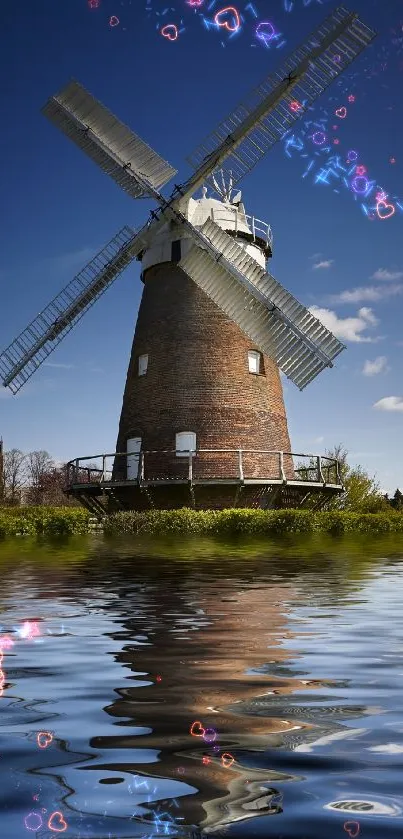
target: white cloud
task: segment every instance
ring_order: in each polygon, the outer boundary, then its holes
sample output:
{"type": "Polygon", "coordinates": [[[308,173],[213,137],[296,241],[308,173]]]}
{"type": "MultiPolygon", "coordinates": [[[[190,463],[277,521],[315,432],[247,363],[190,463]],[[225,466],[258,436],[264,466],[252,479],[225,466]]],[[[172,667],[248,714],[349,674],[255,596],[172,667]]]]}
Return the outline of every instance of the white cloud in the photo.
{"type": "Polygon", "coordinates": [[[387,358],[384,356],[379,356],[372,361],[370,360],[366,360],[362,371],[365,376],[371,376],[379,374],[388,370],[387,362],[387,358]]]}
{"type": "Polygon", "coordinates": [[[334,262],[334,260],[323,260],[313,265],[313,270],[322,269],[329,269],[332,265],[334,262]]]}
{"type": "Polygon", "coordinates": [[[403,753],[403,744],[388,743],[390,744],[386,744],[372,747],[366,749],[372,752],[375,752],[387,754],[399,754],[403,753]]]}
{"type": "Polygon", "coordinates": [[[399,280],[403,278],[403,271],[390,271],[389,269],[379,268],[374,273],[371,278],[377,280],[388,281],[399,280]]]}
{"type": "Polygon", "coordinates": [[[52,368],[61,369],[73,369],[75,365],[67,363],[62,363],[44,362],[43,365],[44,366],[52,368]]]}
{"type": "Polygon", "coordinates": [[[378,339],[362,335],[361,333],[368,328],[377,324],[378,322],[371,309],[363,306],[358,312],[358,317],[339,318],[335,312],[329,309],[312,306],[309,311],[319,320],[338,338],[354,342],[372,342],[378,339]]]}
{"type": "Polygon", "coordinates": [[[328,301],[334,304],[343,303],[375,302],[399,294],[403,293],[403,285],[394,284],[389,286],[376,286],[358,287],[350,290],[346,290],[336,295],[332,295],[328,301]]]}
{"type": "Polygon", "coordinates": [[[389,396],[381,399],[373,405],[373,409],[374,408],[385,411],[392,412],[403,412],[403,397],[393,396],[389,396]]]}

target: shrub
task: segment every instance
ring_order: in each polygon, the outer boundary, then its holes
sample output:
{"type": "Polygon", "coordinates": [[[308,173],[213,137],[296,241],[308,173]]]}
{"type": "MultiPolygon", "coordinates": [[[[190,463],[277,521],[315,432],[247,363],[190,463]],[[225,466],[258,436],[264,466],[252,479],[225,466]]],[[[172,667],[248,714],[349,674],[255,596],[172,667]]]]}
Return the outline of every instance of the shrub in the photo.
{"type": "Polygon", "coordinates": [[[115,534],[120,533],[165,535],[169,534],[226,535],[277,535],[290,533],[310,533],[318,531],[334,535],[353,532],[368,533],[403,532],[403,518],[401,514],[390,515],[390,513],[375,514],[369,513],[362,514],[340,511],[318,512],[296,509],[269,510],[251,509],[231,509],[216,511],[198,511],[187,508],[174,510],[154,510],[142,512],[121,512],[110,515],[105,521],[105,534],[115,534]]]}
{"type": "Polygon", "coordinates": [[[21,507],[19,508],[1,508],[0,513],[0,537],[23,535],[67,535],[82,534],[88,532],[89,513],[82,508],[66,507],[21,507]]]}

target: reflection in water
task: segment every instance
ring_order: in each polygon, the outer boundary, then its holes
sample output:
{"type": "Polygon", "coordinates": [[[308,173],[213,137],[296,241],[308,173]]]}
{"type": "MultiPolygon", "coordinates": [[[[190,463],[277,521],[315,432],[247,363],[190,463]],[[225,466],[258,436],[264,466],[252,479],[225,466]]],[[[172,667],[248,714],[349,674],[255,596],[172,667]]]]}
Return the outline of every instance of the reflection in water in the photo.
{"type": "MultiPolygon", "coordinates": [[[[147,604],[158,608],[157,626],[144,635],[134,648],[127,644],[118,659],[131,669],[151,676],[152,684],[119,689],[119,699],[105,710],[116,718],[135,718],[137,724],[148,725],[152,715],[152,733],[139,737],[121,736],[93,738],[91,745],[96,749],[141,747],[159,749],[159,761],[146,769],[149,776],[178,779],[178,770],[182,768],[186,781],[199,790],[181,802],[186,822],[200,824],[202,828],[218,826],[225,812],[225,821],[232,821],[272,810],[270,802],[277,789],[262,795],[262,782],[271,786],[276,779],[288,780],[287,773],[247,767],[239,758],[228,768],[224,768],[215,748],[189,733],[194,720],[201,720],[203,727],[217,729],[220,751],[235,755],[240,746],[245,752],[262,751],[282,743],[282,733],[301,727],[301,723],[242,715],[242,702],[260,695],[289,692],[290,688],[305,687],[301,681],[284,677],[271,677],[258,671],[269,662],[286,661],[289,656],[280,646],[281,640],[292,636],[286,626],[288,603],[294,595],[289,584],[261,585],[245,590],[240,581],[211,581],[208,590],[195,599],[189,599],[186,590],[154,590],[147,604]],[[156,673],[162,676],[157,688],[154,682],[156,673]],[[211,759],[203,764],[203,755],[211,759]]],[[[138,638],[139,629],[144,630],[144,609],[124,622],[125,629],[132,638],[138,638]]],[[[131,767],[138,772],[142,767],[134,762],[131,767]]],[[[122,763],[114,769],[124,769],[122,763]]]]}
{"type": "Polygon", "coordinates": [[[206,833],[229,832],[233,836],[335,837],[359,827],[367,835],[376,820],[383,834],[402,818],[399,766],[403,729],[400,704],[403,671],[402,570],[399,559],[377,559],[396,550],[372,545],[373,561],[361,543],[301,543],[264,547],[250,544],[245,555],[240,547],[200,543],[161,545],[159,558],[145,545],[76,541],[65,547],[42,546],[0,547],[3,575],[1,629],[16,641],[4,651],[5,692],[1,700],[2,763],[10,768],[0,819],[0,838],[27,836],[27,815],[46,809],[47,821],[56,812],[49,832],[45,818],[37,839],[56,835],[58,825],[66,838],[108,839],[157,835],[190,836],[192,824],[206,833]],[[16,627],[36,625],[42,636],[16,632],[16,627]]]}

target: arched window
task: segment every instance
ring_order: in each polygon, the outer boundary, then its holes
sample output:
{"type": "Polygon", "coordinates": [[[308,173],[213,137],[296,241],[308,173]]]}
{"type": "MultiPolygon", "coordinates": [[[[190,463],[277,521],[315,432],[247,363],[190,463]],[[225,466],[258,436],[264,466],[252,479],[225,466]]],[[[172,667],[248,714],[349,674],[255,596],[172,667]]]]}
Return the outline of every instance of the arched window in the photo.
{"type": "Polygon", "coordinates": [[[175,444],[176,452],[176,456],[181,457],[188,457],[190,452],[195,453],[196,449],[196,433],[192,432],[180,432],[176,434],[176,446],[175,444]]]}

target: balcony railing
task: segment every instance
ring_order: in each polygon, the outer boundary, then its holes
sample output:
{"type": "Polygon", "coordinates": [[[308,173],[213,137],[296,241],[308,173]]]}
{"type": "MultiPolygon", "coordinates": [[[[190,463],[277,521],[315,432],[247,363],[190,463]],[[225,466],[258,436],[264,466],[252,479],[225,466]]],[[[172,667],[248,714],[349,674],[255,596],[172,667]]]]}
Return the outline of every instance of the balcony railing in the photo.
{"type": "Polygon", "coordinates": [[[342,487],[340,464],[337,459],[325,456],[265,450],[233,449],[198,449],[179,453],[175,450],[154,450],[135,453],[112,453],[74,459],[68,463],[68,486],[80,484],[120,484],[124,483],[141,485],[162,483],[227,482],[254,483],[311,484],[342,487]]]}
{"type": "Polygon", "coordinates": [[[249,232],[252,236],[253,242],[257,238],[262,239],[271,249],[273,244],[273,233],[270,225],[263,221],[251,215],[239,212],[237,208],[227,207],[223,213],[211,208],[211,219],[220,225],[237,233],[238,231],[249,232]],[[230,217],[230,212],[233,213],[233,218],[230,217]]]}

